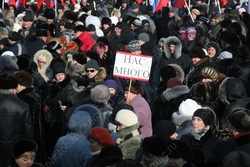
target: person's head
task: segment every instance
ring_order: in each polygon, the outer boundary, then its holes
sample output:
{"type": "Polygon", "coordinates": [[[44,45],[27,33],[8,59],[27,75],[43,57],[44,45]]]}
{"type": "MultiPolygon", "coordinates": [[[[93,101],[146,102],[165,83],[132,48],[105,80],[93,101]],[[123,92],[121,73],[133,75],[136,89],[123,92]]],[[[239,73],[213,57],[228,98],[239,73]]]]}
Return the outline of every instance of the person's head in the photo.
{"type": "Polygon", "coordinates": [[[36,32],[36,36],[43,40],[45,43],[47,40],[48,34],[48,30],[44,29],[37,29],[36,32]]]}
{"type": "Polygon", "coordinates": [[[141,46],[147,42],[149,42],[149,35],[146,33],[142,33],[138,35],[138,38],[140,46],[141,46]]]}
{"type": "Polygon", "coordinates": [[[31,88],[33,84],[34,80],[30,74],[24,71],[18,71],[17,70],[16,75],[18,79],[18,87],[16,89],[17,93],[18,93],[27,88],[31,88]]]}
{"type": "MultiPolygon", "coordinates": [[[[237,108],[233,110],[227,118],[235,130],[236,131],[239,133],[250,132],[250,121],[249,117],[250,115],[250,110],[243,108],[237,108]]],[[[236,135],[238,134],[233,134],[236,135]]]]}
{"type": "Polygon", "coordinates": [[[135,3],[134,2],[131,6],[132,10],[134,13],[138,13],[139,11],[139,4],[135,3]]]}
{"type": "Polygon", "coordinates": [[[178,135],[176,132],[176,128],[175,124],[171,121],[167,120],[161,120],[156,123],[153,131],[154,135],[160,138],[167,139],[176,139],[178,135]]]}
{"type": "Polygon", "coordinates": [[[145,20],[142,20],[142,27],[143,31],[147,32],[147,30],[148,32],[150,27],[150,23],[147,19],[143,19],[145,20]]]}
{"type": "Polygon", "coordinates": [[[219,43],[213,42],[209,42],[205,47],[206,51],[207,49],[208,55],[210,58],[214,58],[212,57],[217,58],[221,52],[221,50],[218,44],[219,43]]]}
{"type": "Polygon", "coordinates": [[[37,58],[38,66],[41,70],[46,64],[47,62],[47,60],[46,56],[41,54],[41,56],[40,54],[37,58]]]}
{"type": "Polygon", "coordinates": [[[56,58],[55,60],[54,58],[50,64],[50,68],[52,69],[54,77],[55,77],[56,81],[61,82],[66,78],[65,71],[65,64],[64,60],[60,58],[56,58]]]}
{"type": "Polygon", "coordinates": [[[101,24],[104,30],[108,29],[112,24],[112,22],[110,18],[109,17],[105,17],[103,18],[102,19],[101,24]]]}
{"type": "Polygon", "coordinates": [[[85,31],[87,29],[82,25],[77,25],[79,26],[76,26],[73,28],[74,32],[74,37],[75,39],[79,37],[81,34],[81,33],[85,31]]]}
{"type": "Polygon", "coordinates": [[[140,94],[143,94],[144,92],[143,88],[137,83],[136,82],[132,82],[130,90],[130,93],[129,90],[129,85],[126,85],[125,88],[125,95],[124,95],[128,102],[129,101],[130,101],[134,99],[134,97],[135,97],[140,94]]]}
{"type": "Polygon", "coordinates": [[[215,68],[211,67],[204,67],[201,72],[202,79],[201,82],[213,82],[217,83],[218,81],[218,73],[215,68]]]}
{"type": "MultiPolygon", "coordinates": [[[[121,27],[117,26],[115,28],[115,32],[116,36],[120,36],[121,35],[121,31],[122,31],[121,27]]],[[[119,23],[118,22],[118,24],[119,24],[119,23]]]]}
{"type": "Polygon", "coordinates": [[[99,127],[95,127],[91,130],[89,140],[90,141],[89,145],[91,152],[96,152],[100,150],[104,147],[106,147],[110,145],[114,145],[114,141],[108,130],[107,130],[104,128],[99,127]]]}
{"type": "Polygon", "coordinates": [[[170,41],[167,45],[168,45],[171,55],[172,54],[175,52],[176,44],[178,44],[174,41],[170,41]]]}
{"type": "Polygon", "coordinates": [[[99,72],[100,68],[99,70],[100,67],[97,61],[92,59],[90,60],[86,63],[85,70],[87,74],[88,79],[89,78],[92,78],[96,76],[99,72]]]}
{"type": "Polygon", "coordinates": [[[90,98],[92,102],[101,103],[107,103],[110,97],[110,92],[107,86],[102,84],[100,84],[91,89],[90,98]]]}
{"type": "Polygon", "coordinates": [[[7,38],[10,36],[8,35],[9,33],[8,29],[4,27],[0,27],[0,40],[6,38],[7,38]]]}
{"type": "Polygon", "coordinates": [[[191,12],[193,19],[196,20],[196,18],[199,14],[200,16],[200,11],[197,9],[192,9],[191,12]]]}
{"type": "Polygon", "coordinates": [[[225,157],[222,162],[222,167],[236,167],[234,166],[246,167],[250,166],[250,155],[244,152],[240,151],[235,151],[230,153],[226,156],[225,157]]]}
{"type": "Polygon", "coordinates": [[[117,85],[116,81],[109,79],[110,80],[106,80],[104,83],[104,85],[105,85],[109,88],[110,94],[111,96],[115,95],[118,87],[118,83],[117,85]]]}
{"type": "Polygon", "coordinates": [[[126,0],[122,0],[122,7],[125,8],[128,6],[128,1],[126,0]]]}
{"type": "Polygon", "coordinates": [[[24,140],[19,141],[13,146],[12,153],[13,158],[14,158],[17,165],[17,166],[22,167],[32,166],[34,162],[36,154],[38,148],[36,143],[34,141],[26,139],[22,139],[24,140]]]}
{"type": "Polygon", "coordinates": [[[188,36],[188,40],[191,41],[195,40],[196,36],[196,29],[193,27],[189,27],[186,31],[188,36]]]}
{"type": "Polygon", "coordinates": [[[139,55],[141,54],[141,48],[140,44],[138,40],[131,40],[128,45],[128,51],[134,54],[139,55]]]}
{"type": "Polygon", "coordinates": [[[189,55],[192,59],[193,64],[195,64],[201,60],[202,59],[206,57],[205,53],[202,49],[197,47],[193,47],[189,55]]]}
{"type": "Polygon", "coordinates": [[[116,115],[115,120],[117,123],[117,130],[118,132],[123,129],[126,128],[133,126],[137,124],[138,124],[138,118],[136,114],[132,111],[127,109],[121,109],[116,115]]]}
{"type": "Polygon", "coordinates": [[[15,94],[16,93],[15,90],[17,88],[18,84],[18,79],[14,73],[4,73],[0,74],[0,90],[3,91],[11,92],[15,94]]]}
{"type": "Polygon", "coordinates": [[[23,27],[28,30],[29,29],[30,29],[33,23],[34,19],[34,15],[33,11],[29,10],[26,10],[26,13],[24,17],[23,18],[24,23],[23,21],[23,27]]]}
{"type": "Polygon", "coordinates": [[[123,155],[121,150],[118,146],[110,145],[105,147],[101,150],[101,151],[99,155],[99,158],[102,166],[105,167],[114,167],[119,166],[119,167],[121,166],[117,165],[121,160],[122,162],[123,155]]]}
{"type": "Polygon", "coordinates": [[[192,119],[192,127],[194,132],[198,132],[204,129],[205,127],[210,126],[214,124],[214,117],[212,112],[210,111],[213,110],[207,107],[202,107],[204,108],[197,109],[194,113],[192,119]]]}

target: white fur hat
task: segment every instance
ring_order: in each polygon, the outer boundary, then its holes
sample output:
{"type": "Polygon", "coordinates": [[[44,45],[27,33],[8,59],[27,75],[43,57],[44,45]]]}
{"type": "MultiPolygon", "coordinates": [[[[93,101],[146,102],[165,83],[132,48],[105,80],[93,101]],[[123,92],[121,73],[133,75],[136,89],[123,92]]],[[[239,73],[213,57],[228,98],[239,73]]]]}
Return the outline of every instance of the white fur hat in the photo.
{"type": "Polygon", "coordinates": [[[119,111],[116,116],[115,120],[123,125],[127,127],[129,127],[138,123],[138,118],[136,114],[132,111],[127,109],[123,109],[119,111]]]}
{"type": "Polygon", "coordinates": [[[179,115],[192,116],[193,114],[197,109],[201,108],[201,106],[195,101],[191,99],[188,99],[184,101],[183,100],[179,107],[179,115]]]}

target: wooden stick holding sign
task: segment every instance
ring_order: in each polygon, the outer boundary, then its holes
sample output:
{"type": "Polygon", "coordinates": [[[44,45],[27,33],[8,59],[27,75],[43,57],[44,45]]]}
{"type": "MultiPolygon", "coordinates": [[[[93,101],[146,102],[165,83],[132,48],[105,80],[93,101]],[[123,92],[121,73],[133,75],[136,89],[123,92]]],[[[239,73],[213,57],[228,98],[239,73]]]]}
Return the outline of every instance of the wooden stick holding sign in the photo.
{"type": "Polygon", "coordinates": [[[130,106],[130,102],[129,97],[131,88],[132,80],[133,79],[130,79],[129,88],[127,97],[126,104],[129,104],[130,106]]]}

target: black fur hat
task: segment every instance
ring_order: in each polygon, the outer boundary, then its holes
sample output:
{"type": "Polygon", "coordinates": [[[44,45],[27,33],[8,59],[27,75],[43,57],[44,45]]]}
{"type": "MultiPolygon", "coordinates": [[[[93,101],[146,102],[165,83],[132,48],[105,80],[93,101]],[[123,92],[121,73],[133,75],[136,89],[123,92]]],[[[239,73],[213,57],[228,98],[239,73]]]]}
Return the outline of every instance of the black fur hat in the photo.
{"type": "Polygon", "coordinates": [[[230,115],[229,115],[227,119],[228,119],[231,124],[238,130],[236,131],[243,132],[250,132],[250,110],[242,108],[238,108],[240,109],[236,109],[232,111],[230,115]]]}
{"type": "Polygon", "coordinates": [[[147,153],[149,153],[153,155],[158,157],[159,156],[167,155],[166,153],[167,149],[167,145],[165,141],[164,140],[154,136],[150,137],[146,137],[143,142],[143,150],[147,153]]]}
{"type": "Polygon", "coordinates": [[[160,75],[162,79],[162,80],[167,82],[170,78],[174,78],[178,76],[177,75],[176,71],[173,66],[167,65],[169,66],[166,66],[160,69],[160,75]]]}
{"type": "Polygon", "coordinates": [[[48,36],[48,30],[44,29],[37,29],[36,34],[37,37],[41,37],[46,36],[44,37],[48,36]]]}
{"type": "Polygon", "coordinates": [[[101,24],[103,25],[106,24],[110,26],[111,26],[112,22],[110,18],[109,17],[106,17],[102,18],[101,24]]]}
{"type": "Polygon", "coordinates": [[[21,56],[17,56],[18,61],[17,62],[18,67],[19,65],[19,70],[23,70],[26,71],[30,69],[31,60],[29,59],[29,55],[19,55],[21,56]]]}
{"type": "Polygon", "coordinates": [[[55,12],[51,7],[50,9],[49,7],[45,9],[44,13],[44,17],[48,19],[54,19],[55,17],[55,12]]]}
{"type": "Polygon", "coordinates": [[[36,143],[32,140],[26,139],[22,139],[24,140],[19,141],[13,146],[12,151],[12,155],[14,159],[15,159],[21,156],[23,153],[31,151],[36,153],[38,149],[38,147],[36,143]]]}
{"type": "Polygon", "coordinates": [[[13,89],[17,88],[18,84],[18,80],[15,74],[10,72],[11,73],[1,73],[0,76],[0,89],[13,89]]]}
{"type": "Polygon", "coordinates": [[[201,48],[197,47],[193,47],[189,55],[190,55],[191,58],[198,58],[202,59],[202,58],[206,57],[205,53],[201,48]]]}
{"type": "Polygon", "coordinates": [[[61,58],[55,58],[55,60],[54,58],[50,64],[50,68],[53,70],[53,74],[55,75],[59,73],[65,73],[65,68],[66,64],[64,60],[61,58]]]}

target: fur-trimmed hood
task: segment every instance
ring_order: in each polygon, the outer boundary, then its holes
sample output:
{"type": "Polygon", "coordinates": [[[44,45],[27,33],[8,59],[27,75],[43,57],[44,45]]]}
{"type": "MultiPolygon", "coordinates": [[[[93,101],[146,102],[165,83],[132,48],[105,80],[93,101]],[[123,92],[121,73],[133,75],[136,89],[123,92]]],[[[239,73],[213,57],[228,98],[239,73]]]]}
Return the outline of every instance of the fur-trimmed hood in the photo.
{"type": "Polygon", "coordinates": [[[186,94],[190,92],[190,89],[185,85],[181,85],[183,86],[177,86],[171,89],[167,90],[162,93],[162,100],[163,102],[167,101],[171,101],[169,100],[179,97],[181,95],[186,94]]]}
{"type": "Polygon", "coordinates": [[[180,39],[174,36],[171,36],[167,38],[161,38],[159,42],[159,43],[161,42],[165,43],[163,44],[163,48],[166,58],[168,58],[168,60],[171,56],[170,50],[168,44],[168,43],[173,41],[175,44],[176,48],[175,49],[175,53],[174,51],[173,56],[177,59],[181,57],[182,54],[181,50],[182,52],[182,44],[180,40],[178,40],[180,39]]]}
{"type": "Polygon", "coordinates": [[[174,68],[177,74],[177,78],[181,80],[183,82],[184,81],[184,77],[185,75],[183,70],[182,67],[176,64],[168,64],[174,68]]]}
{"type": "Polygon", "coordinates": [[[230,77],[226,77],[222,82],[219,87],[219,96],[221,101],[226,105],[227,105],[233,102],[241,100],[247,98],[247,94],[243,81],[238,78],[230,77]]]}
{"type": "Polygon", "coordinates": [[[209,47],[214,47],[216,51],[216,54],[212,57],[216,57],[216,58],[220,55],[221,51],[221,49],[217,43],[215,42],[209,42],[205,47],[206,51],[207,49],[207,52],[209,47]]]}
{"type": "Polygon", "coordinates": [[[106,77],[107,76],[106,69],[104,67],[100,67],[100,70],[98,74],[96,75],[94,80],[96,81],[94,82],[99,82],[103,81],[106,77]]]}

